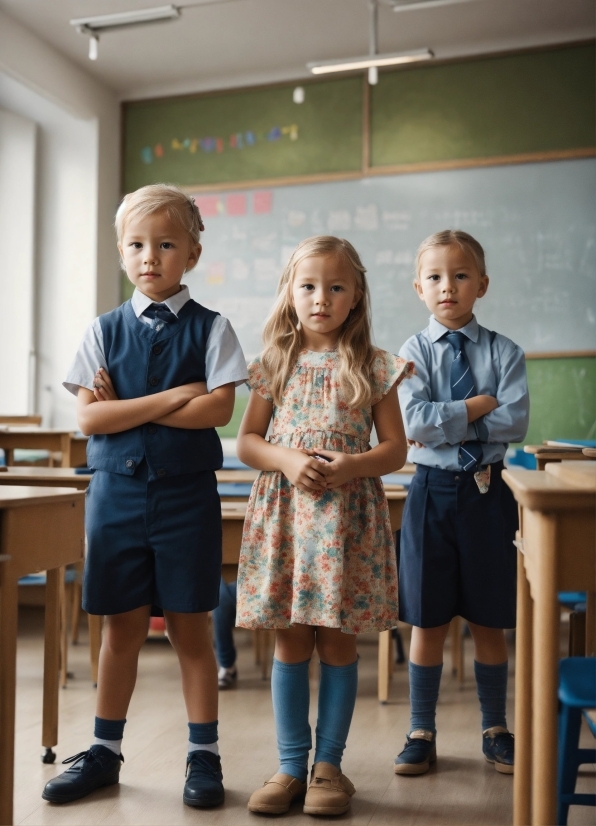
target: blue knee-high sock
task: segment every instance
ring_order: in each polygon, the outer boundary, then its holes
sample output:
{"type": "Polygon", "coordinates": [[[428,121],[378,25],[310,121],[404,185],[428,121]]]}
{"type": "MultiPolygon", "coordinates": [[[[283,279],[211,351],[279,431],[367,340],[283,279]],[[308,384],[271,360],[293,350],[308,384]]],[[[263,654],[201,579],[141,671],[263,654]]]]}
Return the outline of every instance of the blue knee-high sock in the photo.
{"type": "Polygon", "coordinates": [[[346,666],[333,666],[320,662],[320,681],[316,735],[315,762],[326,762],[340,768],[355,704],[358,681],[358,660],[346,666]]]}
{"type": "Polygon", "coordinates": [[[477,691],[480,703],[482,716],[482,731],[495,726],[502,726],[506,728],[506,702],[508,671],[508,661],[495,665],[482,664],[474,660],[474,669],[477,686],[477,691]]]}
{"type": "Polygon", "coordinates": [[[293,776],[303,783],[306,779],[308,771],[308,756],[312,745],[310,724],[308,719],[310,694],[309,687],[309,660],[294,664],[284,663],[274,658],[271,677],[271,688],[280,764],[279,772],[293,776]]]}
{"type": "Polygon", "coordinates": [[[442,663],[436,666],[420,666],[410,661],[409,666],[410,697],[411,715],[411,731],[422,729],[435,733],[436,729],[435,723],[436,709],[443,666],[442,663]]]}

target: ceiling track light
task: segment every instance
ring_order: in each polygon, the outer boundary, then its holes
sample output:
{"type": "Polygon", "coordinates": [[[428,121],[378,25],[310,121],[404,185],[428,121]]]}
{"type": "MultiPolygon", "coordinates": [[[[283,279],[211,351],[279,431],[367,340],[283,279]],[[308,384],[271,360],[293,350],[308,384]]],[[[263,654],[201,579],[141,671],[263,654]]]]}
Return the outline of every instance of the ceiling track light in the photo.
{"type": "Polygon", "coordinates": [[[452,5],[467,2],[476,2],[476,0],[389,0],[389,5],[391,5],[394,12],[399,12],[411,10],[421,10],[429,8],[452,5]]]}
{"type": "Polygon", "coordinates": [[[336,72],[352,71],[368,69],[374,67],[380,68],[395,65],[417,62],[432,59],[435,54],[429,49],[422,49],[399,53],[389,53],[367,56],[316,62],[307,64],[307,68],[314,74],[326,74],[336,72]]]}
{"type": "Polygon", "coordinates": [[[81,34],[89,36],[89,59],[96,60],[98,56],[98,50],[99,34],[124,28],[159,22],[165,22],[177,19],[182,15],[179,7],[172,5],[153,8],[74,19],[70,20],[70,24],[81,34]]]}
{"type": "Polygon", "coordinates": [[[431,50],[426,48],[404,52],[378,54],[378,0],[369,0],[369,55],[360,57],[347,58],[340,60],[331,60],[311,62],[306,65],[312,74],[316,75],[363,70],[367,70],[369,85],[376,85],[378,81],[378,68],[417,62],[431,59],[435,56],[431,50]]]}

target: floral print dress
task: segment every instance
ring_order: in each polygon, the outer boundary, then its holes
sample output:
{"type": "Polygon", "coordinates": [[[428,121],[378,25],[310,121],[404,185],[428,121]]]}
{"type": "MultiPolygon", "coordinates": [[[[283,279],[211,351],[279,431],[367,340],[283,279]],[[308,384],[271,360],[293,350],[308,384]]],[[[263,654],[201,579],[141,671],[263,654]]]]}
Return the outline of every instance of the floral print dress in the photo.
{"type": "MultiPolygon", "coordinates": [[[[279,471],[262,471],[253,485],[246,515],[238,574],[237,623],[238,627],[281,629],[297,624],[338,628],[349,634],[395,627],[398,615],[396,556],[386,497],[379,477],[355,478],[334,490],[306,493],[298,489],[279,471]]],[[[378,349],[372,369],[373,399],[369,408],[351,409],[344,400],[338,379],[338,351],[318,352],[303,350],[285,389],[281,406],[273,408],[271,443],[293,448],[324,449],[352,454],[368,452],[372,421],[372,406],[413,370],[413,364],[378,349]]],[[[249,387],[267,400],[272,400],[259,358],[249,364],[249,387]]]]}

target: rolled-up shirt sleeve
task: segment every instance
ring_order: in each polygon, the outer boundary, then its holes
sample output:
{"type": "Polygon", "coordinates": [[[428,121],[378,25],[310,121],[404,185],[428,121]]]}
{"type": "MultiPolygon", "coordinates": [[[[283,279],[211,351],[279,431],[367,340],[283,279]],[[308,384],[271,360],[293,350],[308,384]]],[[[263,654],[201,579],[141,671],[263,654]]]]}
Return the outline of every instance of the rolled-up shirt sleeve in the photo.
{"type": "Polygon", "coordinates": [[[100,367],[107,369],[107,364],[104,352],[104,346],[102,329],[98,318],[96,318],[85,331],[83,338],[63,384],[66,389],[74,395],[78,394],[79,387],[84,387],[92,391],[95,374],[100,367]]]}
{"type": "MultiPolygon", "coordinates": [[[[500,376],[496,396],[499,406],[494,410],[484,416],[478,427],[480,438],[488,443],[512,443],[524,441],[529,423],[529,397],[524,353],[521,348],[507,339],[501,352],[499,347],[500,367],[500,376]]],[[[497,338],[496,345],[500,344],[497,338]]]]}
{"type": "Polygon", "coordinates": [[[467,438],[468,430],[467,408],[463,400],[435,402],[430,399],[431,389],[430,376],[424,354],[415,336],[400,349],[399,356],[415,363],[416,373],[408,381],[401,384],[398,389],[407,437],[433,449],[443,444],[455,445],[467,438]]]}

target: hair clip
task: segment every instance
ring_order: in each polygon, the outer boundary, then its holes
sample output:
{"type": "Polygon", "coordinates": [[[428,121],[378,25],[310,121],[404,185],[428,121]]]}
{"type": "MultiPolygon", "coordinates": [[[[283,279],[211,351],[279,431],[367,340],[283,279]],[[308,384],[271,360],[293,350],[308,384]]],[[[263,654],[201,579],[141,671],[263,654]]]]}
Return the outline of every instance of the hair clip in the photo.
{"type": "Polygon", "coordinates": [[[199,229],[202,233],[205,229],[205,228],[201,214],[198,206],[196,203],[195,198],[191,196],[191,200],[196,211],[197,211],[199,225],[199,229]]]}

